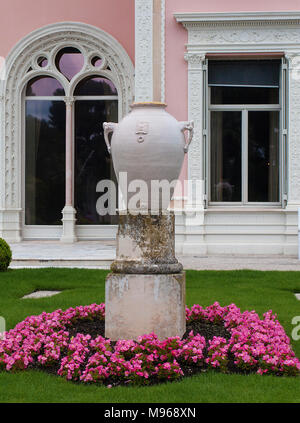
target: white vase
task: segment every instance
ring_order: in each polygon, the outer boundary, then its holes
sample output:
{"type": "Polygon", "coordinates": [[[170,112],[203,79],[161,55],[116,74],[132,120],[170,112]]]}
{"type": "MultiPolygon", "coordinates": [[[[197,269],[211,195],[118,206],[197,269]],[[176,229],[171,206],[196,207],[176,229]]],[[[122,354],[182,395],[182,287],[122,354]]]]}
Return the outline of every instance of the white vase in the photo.
{"type": "Polygon", "coordinates": [[[125,204],[125,208],[131,211],[136,210],[133,199],[136,188],[140,199],[139,208],[143,210],[158,210],[167,209],[174,190],[174,182],[169,191],[162,192],[155,189],[151,191],[151,181],[153,189],[156,181],[166,181],[170,184],[178,179],[182,167],[184,156],[187,151],[193,136],[193,122],[179,122],[165,110],[167,104],[156,102],[143,102],[141,103],[133,103],[131,107],[132,111],[118,123],[103,123],[104,135],[108,150],[112,155],[114,168],[118,181],[121,172],[127,172],[127,186],[120,186],[125,204]],[[113,132],[110,144],[108,133],[113,132]],[[185,130],[189,130],[189,137],[185,137],[185,130]],[[140,190],[143,185],[147,187],[146,191],[140,190]],[[134,184],[134,180],[145,181],[134,184]]]}

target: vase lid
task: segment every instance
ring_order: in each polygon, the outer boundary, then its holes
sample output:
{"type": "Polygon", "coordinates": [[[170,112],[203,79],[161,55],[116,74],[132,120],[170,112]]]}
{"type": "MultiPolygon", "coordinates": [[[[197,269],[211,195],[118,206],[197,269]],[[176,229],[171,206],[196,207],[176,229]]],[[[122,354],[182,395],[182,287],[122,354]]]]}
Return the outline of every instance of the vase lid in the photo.
{"type": "Polygon", "coordinates": [[[167,104],[162,102],[154,101],[147,101],[143,102],[135,102],[130,105],[131,108],[147,106],[148,107],[167,107],[167,104]]]}

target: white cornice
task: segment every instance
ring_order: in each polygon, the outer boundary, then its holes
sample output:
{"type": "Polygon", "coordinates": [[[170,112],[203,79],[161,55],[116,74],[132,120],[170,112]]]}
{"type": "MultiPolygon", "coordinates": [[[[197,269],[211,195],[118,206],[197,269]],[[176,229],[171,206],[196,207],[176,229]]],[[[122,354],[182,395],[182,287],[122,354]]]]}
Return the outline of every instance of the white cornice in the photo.
{"type": "Polygon", "coordinates": [[[285,25],[300,25],[300,11],[290,11],[288,12],[247,12],[225,13],[200,13],[196,12],[186,13],[175,13],[174,16],[177,22],[182,23],[185,27],[197,25],[198,26],[246,26],[285,25]]]}

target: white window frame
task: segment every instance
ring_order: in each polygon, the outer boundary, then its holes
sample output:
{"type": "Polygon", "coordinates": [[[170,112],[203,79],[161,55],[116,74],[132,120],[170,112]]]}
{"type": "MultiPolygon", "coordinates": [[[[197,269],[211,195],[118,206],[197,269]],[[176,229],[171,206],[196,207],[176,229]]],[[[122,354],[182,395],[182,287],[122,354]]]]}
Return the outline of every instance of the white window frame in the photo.
{"type": "MultiPolygon", "coordinates": [[[[208,123],[207,121],[208,139],[207,145],[208,153],[206,156],[207,164],[207,173],[206,177],[207,185],[206,189],[208,200],[208,206],[216,207],[219,206],[223,207],[230,206],[252,206],[256,207],[260,206],[267,207],[280,207],[282,203],[281,199],[282,195],[282,168],[284,165],[282,154],[283,150],[282,145],[282,110],[284,106],[283,104],[281,82],[279,88],[279,104],[219,104],[221,105],[211,104],[211,90],[206,77],[205,81],[208,96],[204,96],[206,105],[204,107],[207,111],[208,123]],[[278,139],[279,145],[279,160],[278,171],[279,185],[278,202],[252,202],[248,201],[248,111],[279,111],[279,135],[278,139]],[[241,201],[237,202],[211,201],[211,111],[241,111],[241,201]]],[[[282,72],[280,68],[280,81],[282,81],[281,74],[282,72]]],[[[206,72],[208,65],[206,60],[206,72]]]]}

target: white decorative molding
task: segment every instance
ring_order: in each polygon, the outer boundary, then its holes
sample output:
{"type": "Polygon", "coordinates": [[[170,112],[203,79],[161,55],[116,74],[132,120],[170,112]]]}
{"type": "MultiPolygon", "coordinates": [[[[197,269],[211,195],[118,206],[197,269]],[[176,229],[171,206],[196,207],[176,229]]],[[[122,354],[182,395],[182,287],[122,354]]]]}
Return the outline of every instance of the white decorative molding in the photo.
{"type": "Polygon", "coordinates": [[[135,0],[135,71],[136,69],[135,78],[135,101],[153,101],[153,0],[135,0]]]}
{"type": "Polygon", "coordinates": [[[275,12],[228,12],[206,13],[191,12],[187,13],[175,13],[174,15],[177,21],[181,23],[185,26],[192,24],[206,26],[235,26],[237,25],[252,26],[283,25],[300,25],[300,13],[297,11],[275,12]]]}
{"type": "MultiPolygon", "coordinates": [[[[0,117],[2,117],[0,125],[1,155],[1,167],[5,170],[1,172],[1,191],[0,206],[2,210],[22,210],[22,182],[24,178],[22,174],[22,113],[23,91],[26,84],[33,77],[43,74],[55,77],[60,81],[64,88],[66,97],[72,97],[74,89],[79,80],[90,75],[101,75],[111,79],[117,88],[119,101],[119,119],[128,112],[134,96],[134,67],[126,51],[115,38],[98,28],[87,24],[75,22],[63,22],[49,25],[34,31],[22,39],[12,50],[6,58],[6,78],[0,86],[0,97],[4,95],[4,101],[0,102],[0,117]],[[55,55],[61,48],[72,46],[78,48],[85,58],[83,69],[69,82],[63,75],[59,73],[55,65],[55,55]],[[91,65],[90,59],[95,55],[104,59],[101,68],[96,68],[91,65]],[[48,66],[44,68],[38,66],[37,59],[40,55],[48,58],[48,66]]],[[[19,227],[21,221],[20,215],[19,227]]]]}
{"type": "Polygon", "coordinates": [[[161,0],[161,102],[165,102],[165,47],[166,49],[165,42],[165,18],[166,20],[165,11],[165,0],[161,0]]]}
{"type": "Polygon", "coordinates": [[[280,46],[281,50],[294,47],[299,48],[300,26],[300,14],[297,12],[267,12],[245,12],[243,13],[217,13],[213,14],[205,13],[179,13],[174,15],[177,21],[181,23],[188,31],[188,49],[196,48],[201,45],[208,52],[214,51],[219,48],[223,51],[227,50],[232,52],[239,51],[245,45],[250,46],[253,51],[266,51],[267,47],[272,51],[280,46]]]}
{"type": "Polygon", "coordinates": [[[184,56],[185,61],[187,61],[191,70],[195,69],[202,70],[203,61],[205,60],[205,54],[202,52],[193,52],[189,53],[185,53],[184,56]]]}
{"type": "Polygon", "coordinates": [[[66,96],[65,98],[64,96],[64,101],[67,106],[73,106],[75,102],[75,97],[71,96],[66,96]]]}
{"type": "Polygon", "coordinates": [[[205,54],[201,53],[185,53],[184,57],[188,64],[188,97],[189,101],[188,106],[188,119],[194,121],[194,132],[193,141],[190,146],[188,154],[188,179],[194,181],[203,180],[203,145],[202,141],[203,137],[202,130],[203,132],[203,123],[201,118],[203,113],[203,85],[202,83],[203,77],[202,73],[203,69],[203,62],[205,59],[205,54]]]}
{"type": "MultiPolygon", "coordinates": [[[[135,101],[152,101],[153,99],[154,86],[153,71],[153,64],[154,60],[153,55],[153,25],[154,27],[153,17],[154,9],[153,0],[135,0],[135,71],[135,101]]],[[[163,103],[165,100],[165,0],[160,0],[160,51],[160,71],[160,91],[161,93],[160,98],[163,103]]]]}

